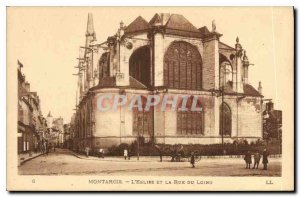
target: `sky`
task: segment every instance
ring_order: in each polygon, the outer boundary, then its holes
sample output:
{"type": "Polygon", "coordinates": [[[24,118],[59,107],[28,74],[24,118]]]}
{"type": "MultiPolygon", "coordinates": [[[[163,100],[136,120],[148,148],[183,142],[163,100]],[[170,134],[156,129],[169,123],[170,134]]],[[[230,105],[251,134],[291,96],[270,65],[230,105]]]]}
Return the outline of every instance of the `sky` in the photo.
{"type": "Polygon", "coordinates": [[[293,51],[293,24],[291,12],[291,8],[280,8],[262,7],[258,8],[244,7],[181,7],[136,7],[132,8],[110,7],[12,7],[7,9],[7,58],[11,68],[16,68],[18,59],[24,64],[23,72],[26,76],[26,80],[31,83],[31,91],[36,91],[40,97],[43,115],[47,116],[49,110],[54,117],[63,117],[66,123],[70,121],[71,116],[74,111],[75,105],[77,78],[71,74],[76,73],[77,58],[79,53],[79,46],[84,46],[88,12],[93,13],[94,27],[98,42],[106,41],[107,37],[115,34],[121,21],[128,26],[136,17],[141,16],[148,21],[157,13],[176,13],[184,15],[192,24],[198,28],[206,25],[211,31],[211,22],[215,20],[217,31],[224,35],[219,39],[230,46],[234,46],[237,35],[241,44],[246,51],[251,64],[249,71],[249,83],[256,88],[261,80],[265,98],[272,98],[277,109],[282,109],[284,105],[285,92],[292,88],[288,86],[293,80],[293,60],[290,52],[293,51]]]}

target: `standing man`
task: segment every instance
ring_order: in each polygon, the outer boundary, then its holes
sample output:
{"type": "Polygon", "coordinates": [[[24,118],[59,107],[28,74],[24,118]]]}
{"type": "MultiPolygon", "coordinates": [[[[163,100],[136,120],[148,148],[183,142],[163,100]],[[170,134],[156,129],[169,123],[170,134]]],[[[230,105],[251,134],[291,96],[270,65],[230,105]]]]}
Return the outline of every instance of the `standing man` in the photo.
{"type": "Polygon", "coordinates": [[[131,149],[129,147],[128,152],[128,160],[130,160],[131,156],[131,149]]]}
{"type": "Polygon", "coordinates": [[[191,155],[190,163],[192,164],[192,168],[195,168],[195,161],[194,152],[192,152],[191,155]]]}
{"type": "Polygon", "coordinates": [[[50,143],[49,142],[49,146],[47,150],[49,151],[47,152],[50,152],[52,148],[52,144],[50,143]]]}
{"type": "Polygon", "coordinates": [[[245,155],[244,159],[246,163],[246,169],[250,169],[250,164],[252,163],[252,159],[251,156],[250,151],[247,151],[245,155]]]}
{"type": "Polygon", "coordinates": [[[125,160],[126,160],[128,156],[128,152],[127,149],[124,149],[124,156],[125,160]]]}
{"type": "Polygon", "coordinates": [[[256,153],[254,155],[254,164],[253,169],[255,169],[255,166],[257,170],[260,162],[260,160],[261,156],[259,152],[260,151],[256,151],[256,153]]]}
{"type": "Polygon", "coordinates": [[[264,149],[263,154],[263,161],[262,161],[264,168],[263,166],[263,170],[267,170],[268,160],[268,155],[269,155],[266,149],[264,149]]]}
{"type": "Polygon", "coordinates": [[[162,162],[162,152],[163,151],[159,150],[160,162],[162,162]]]}

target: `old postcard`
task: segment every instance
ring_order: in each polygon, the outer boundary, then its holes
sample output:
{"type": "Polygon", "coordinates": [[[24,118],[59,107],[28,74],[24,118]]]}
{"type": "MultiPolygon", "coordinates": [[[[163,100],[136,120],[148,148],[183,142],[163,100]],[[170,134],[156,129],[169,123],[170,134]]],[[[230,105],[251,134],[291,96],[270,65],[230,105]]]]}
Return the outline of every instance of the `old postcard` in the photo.
{"type": "Polygon", "coordinates": [[[294,191],[294,7],[7,7],[7,190],[12,191],[294,191]]]}

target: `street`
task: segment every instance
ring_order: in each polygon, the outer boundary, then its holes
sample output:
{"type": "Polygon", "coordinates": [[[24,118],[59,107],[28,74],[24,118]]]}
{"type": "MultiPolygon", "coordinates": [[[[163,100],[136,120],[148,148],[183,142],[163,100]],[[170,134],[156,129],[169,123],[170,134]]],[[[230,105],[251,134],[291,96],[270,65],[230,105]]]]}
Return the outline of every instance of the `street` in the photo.
{"type": "Polygon", "coordinates": [[[262,164],[260,164],[259,169],[245,169],[244,159],[240,158],[205,158],[196,163],[196,167],[192,168],[188,162],[168,162],[170,161],[159,162],[159,158],[150,160],[145,160],[141,159],[138,161],[134,157],[129,162],[121,158],[107,158],[103,159],[94,157],[87,158],[74,156],[71,151],[64,149],[56,149],[55,153],[51,152],[47,155],[43,155],[29,161],[28,161],[19,167],[19,174],[24,175],[136,175],[159,176],[281,176],[281,158],[269,158],[269,170],[262,170],[262,164]]]}

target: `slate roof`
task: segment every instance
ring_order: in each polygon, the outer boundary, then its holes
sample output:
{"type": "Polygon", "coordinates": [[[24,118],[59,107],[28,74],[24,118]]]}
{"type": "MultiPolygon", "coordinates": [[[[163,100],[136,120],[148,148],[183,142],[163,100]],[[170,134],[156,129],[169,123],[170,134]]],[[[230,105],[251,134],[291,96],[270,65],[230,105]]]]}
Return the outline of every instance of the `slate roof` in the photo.
{"type": "Polygon", "coordinates": [[[131,88],[140,89],[147,89],[147,87],[143,84],[134,78],[130,76],[129,78],[130,86],[131,88]]]}
{"type": "Polygon", "coordinates": [[[143,18],[140,16],[138,17],[131,23],[125,28],[125,33],[131,33],[142,32],[146,31],[146,32],[154,26],[160,26],[164,28],[165,32],[165,33],[169,34],[176,35],[191,37],[201,37],[200,31],[191,23],[183,16],[179,14],[174,14],[163,13],[159,14],[155,14],[152,18],[149,23],[143,18]]]}
{"type": "Polygon", "coordinates": [[[150,20],[149,24],[152,26],[156,26],[158,25],[163,26],[164,29],[167,34],[177,35],[181,36],[194,37],[200,37],[200,31],[191,23],[183,16],[179,14],[169,14],[164,13],[160,14],[155,14],[155,16],[150,20]]]}
{"type": "Polygon", "coordinates": [[[234,50],[236,49],[224,43],[219,41],[219,49],[226,49],[230,50],[234,50]]]}
{"type": "Polygon", "coordinates": [[[139,15],[136,19],[125,28],[125,33],[133,33],[137,32],[146,31],[151,28],[151,27],[145,19],[140,16],[139,15]]]}
{"type": "Polygon", "coordinates": [[[262,96],[252,85],[248,84],[244,84],[243,86],[244,94],[248,95],[257,96],[262,96]]]}
{"type": "MultiPolygon", "coordinates": [[[[244,92],[243,94],[251,96],[256,96],[260,97],[262,96],[252,85],[248,84],[243,84],[243,92],[244,92]]],[[[235,94],[235,92],[232,87],[232,82],[227,82],[224,87],[224,92],[228,94],[235,94]]]]}
{"type": "Polygon", "coordinates": [[[202,26],[204,27],[199,28],[200,33],[202,36],[206,36],[210,34],[211,33],[206,26],[202,26]]]}

